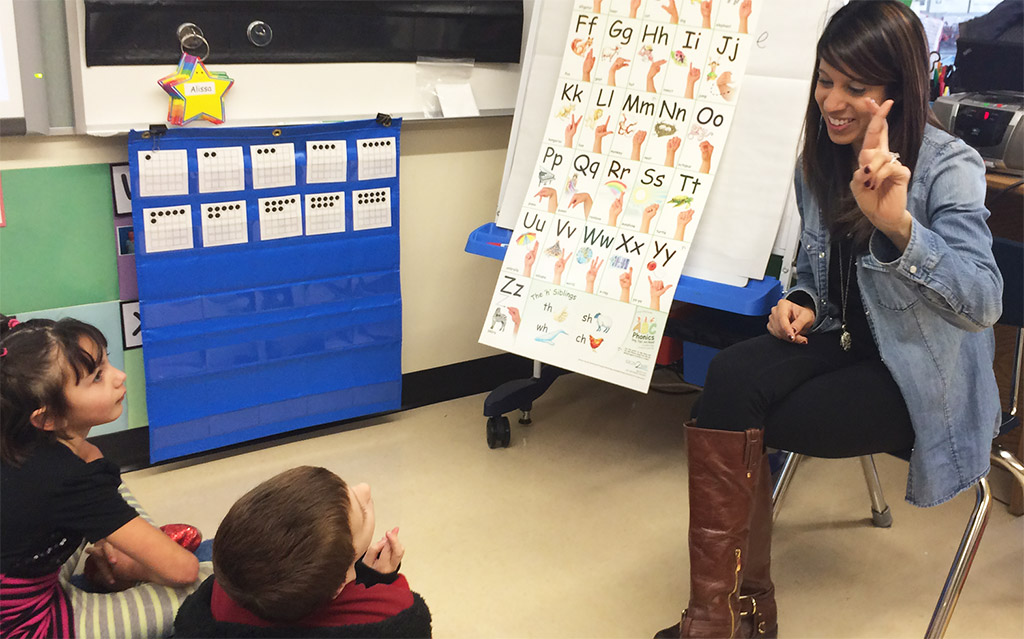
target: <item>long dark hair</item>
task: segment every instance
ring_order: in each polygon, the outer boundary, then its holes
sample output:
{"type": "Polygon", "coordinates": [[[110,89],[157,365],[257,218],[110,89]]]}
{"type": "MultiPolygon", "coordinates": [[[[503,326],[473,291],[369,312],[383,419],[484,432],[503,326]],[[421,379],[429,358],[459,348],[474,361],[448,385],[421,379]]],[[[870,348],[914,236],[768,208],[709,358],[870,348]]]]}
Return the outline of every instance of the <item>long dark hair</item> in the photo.
{"type": "Polygon", "coordinates": [[[38,409],[45,408],[49,416],[59,419],[66,417],[69,407],[64,388],[73,376],[76,383],[95,372],[102,360],[107,343],[102,333],[92,325],[70,318],[58,320],[35,319],[20,323],[14,318],[0,315],[0,432],[0,458],[5,463],[18,466],[38,443],[55,440],[57,434],[37,428],[31,423],[31,415],[38,409]],[[81,345],[82,337],[92,342],[96,351],[92,352],[81,345]]]}
{"type": "Polygon", "coordinates": [[[922,24],[912,10],[898,0],[852,0],[832,17],[818,41],[809,99],[805,117],[805,138],[802,156],[803,173],[825,216],[825,220],[833,236],[852,232],[856,246],[865,246],[874,226],[860,211],[848,187],[856,158],[851,146],[834,144],[824,129],[822,116],[814,95],[818,80],[818,70],[821,60],[868,85],[884,85],[886,98],[895,101],[887,117],[890,149],[899,153],[901,162],[914,172],[926,123],[942,128],[929,105],[928,49],[922,24]]]}

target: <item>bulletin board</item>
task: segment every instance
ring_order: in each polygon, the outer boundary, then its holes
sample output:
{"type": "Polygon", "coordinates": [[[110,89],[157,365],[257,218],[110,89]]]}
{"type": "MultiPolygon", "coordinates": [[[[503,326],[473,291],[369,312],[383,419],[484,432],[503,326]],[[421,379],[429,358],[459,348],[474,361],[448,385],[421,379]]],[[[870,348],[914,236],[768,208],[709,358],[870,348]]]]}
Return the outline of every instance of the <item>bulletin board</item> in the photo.
{"type": "Polygon", "coordinates": [[[150,431],[150,457],[154,462],[300,428],[399,408],[401,391],[401,303],[399,269],[399,153],[401,121],[386,125],[371,121],[275,128],[181,129],[159,134],[133,131],[128,138],[133,222],[150,431]]]}

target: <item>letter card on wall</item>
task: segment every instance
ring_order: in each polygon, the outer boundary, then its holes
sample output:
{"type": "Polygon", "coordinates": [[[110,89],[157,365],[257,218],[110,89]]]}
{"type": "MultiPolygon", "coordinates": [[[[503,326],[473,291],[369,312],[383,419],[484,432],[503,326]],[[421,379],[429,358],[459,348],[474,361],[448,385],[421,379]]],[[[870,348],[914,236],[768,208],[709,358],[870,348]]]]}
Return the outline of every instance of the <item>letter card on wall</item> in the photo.
{"type": "Polygon", "coordinates": [[[400,120],[386,126],[370,121],[284,127],[173,130],[162,134],[132,131],[129,143],[137,269],[145,359],[151,461],[159,461],[300,428],[398,408],[401,391],[401,320],[398,171],[400,120]]]}

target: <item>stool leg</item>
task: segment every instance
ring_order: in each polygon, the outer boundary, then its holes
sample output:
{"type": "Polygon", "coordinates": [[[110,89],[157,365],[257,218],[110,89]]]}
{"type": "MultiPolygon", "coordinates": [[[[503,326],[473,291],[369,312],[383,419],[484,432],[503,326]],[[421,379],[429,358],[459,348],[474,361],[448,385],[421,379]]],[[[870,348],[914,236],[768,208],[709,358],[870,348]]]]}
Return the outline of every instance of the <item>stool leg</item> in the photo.
{"type": "Polygon", "coordinates": [[[776,520],[780,509],[782,500],[788,488],[802,455],[787,451],[785,460],[775,480],[772,492],[772,522],[776,520]]]}
{"type": "Polygon", "coordinates": [[[964,584],[986,524],[991,500],[991,493],[987,479],[982,477],[977,484],[976,504],[962,539],[925,635],[926,639],[938,639],[943,637],[964,584]]]}
{"type": "Polygon", "coordinates": [[[1012,474],[1023,487],[1024,485],[1024,466],[1013,454],[999,446],[994,446],[990,454],[991,461],[1000,465],[1012,474]]]}
{"type": "Polygon", "coordinates": [[[859,458],[861,463],[872,505],[872,522],[873,526],[887,528],[892,526],[892,515],[884,497],[872,455],[866,455],[859,458]]]}

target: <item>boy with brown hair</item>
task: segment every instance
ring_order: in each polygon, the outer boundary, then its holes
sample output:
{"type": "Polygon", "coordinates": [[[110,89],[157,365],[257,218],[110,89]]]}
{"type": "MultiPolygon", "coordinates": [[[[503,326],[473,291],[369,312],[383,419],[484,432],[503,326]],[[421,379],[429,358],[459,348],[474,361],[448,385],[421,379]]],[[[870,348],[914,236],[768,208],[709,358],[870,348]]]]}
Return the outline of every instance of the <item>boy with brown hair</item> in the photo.
{"type": "Polygon", "coordinates": [[[410,590],[406,578],[397,572],[405,551],[394,528],[373,545],[374,511],[368,484],[350,486],[326,468],[303,466],[280,473],[249,491],[232,506],[219,527],[213,543],[214,574],[181,606],[174,625],[176,637],[427,637],[431,635],[430,612],[421,597],[410,590]]]}

